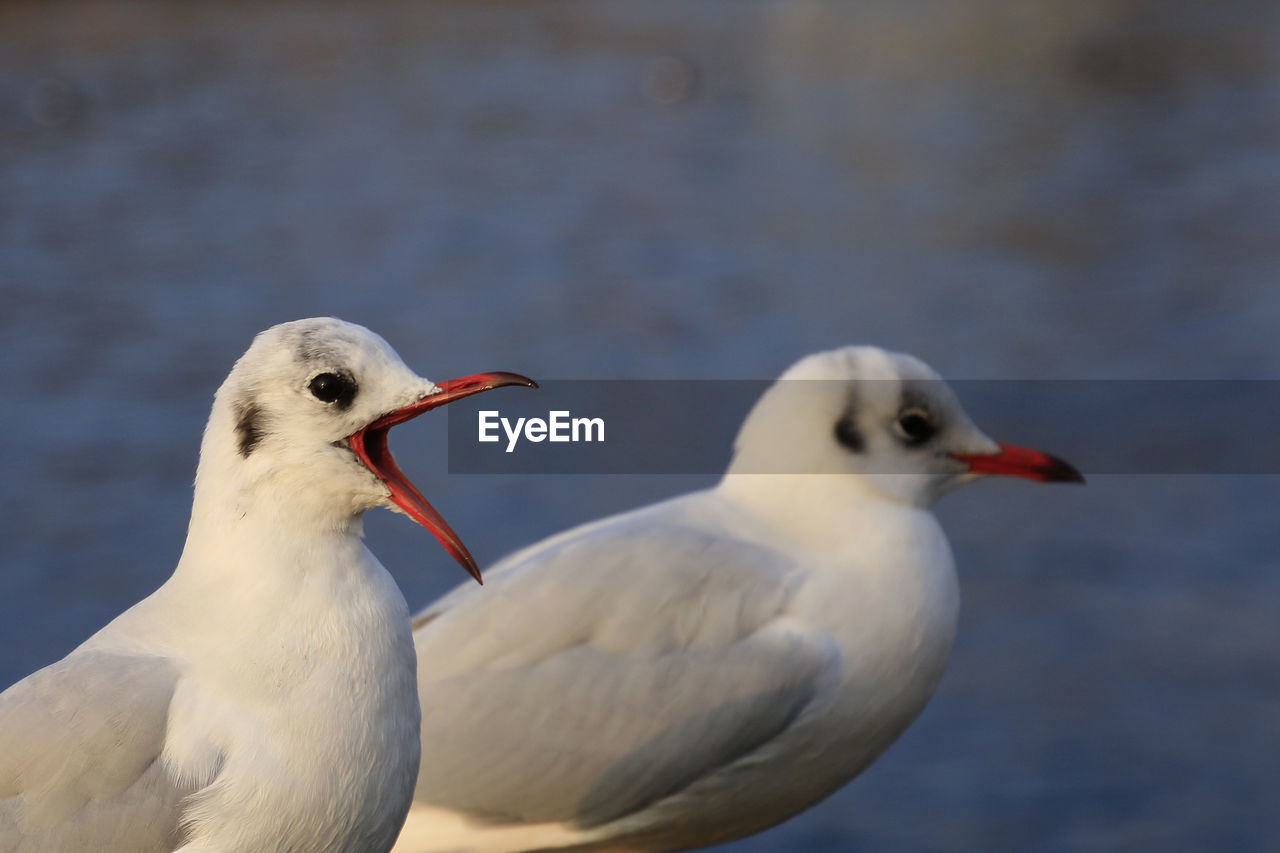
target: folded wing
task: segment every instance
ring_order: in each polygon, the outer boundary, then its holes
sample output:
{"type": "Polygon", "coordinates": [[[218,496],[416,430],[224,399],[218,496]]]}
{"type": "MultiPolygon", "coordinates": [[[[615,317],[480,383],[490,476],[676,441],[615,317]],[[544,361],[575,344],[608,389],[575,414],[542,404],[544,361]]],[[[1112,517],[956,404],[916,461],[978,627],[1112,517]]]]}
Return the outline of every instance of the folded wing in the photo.
{"type": "Polygon", "coordinates": [[[0,694],[0,849],[14,853],[93,850],[105,853],[146,853],[172,850],[180,843],[179,821],[182,798],[188,794],[170,779],[161,762],[170,703],[179,677],[175,666],[163,658],[83,650],[37,672],[0,694]]]}
{"type": "Polygon", "coordinates": [[[484,589],[459,590],[418,617],[419,678],[423,701],[423,756],[415,802],[497,822],[571,822],[586,828],[626,817],[761,749],[798,719],[835,663],[833,645],[787,615],[788,604],[801,579],[792,561],[761,546],[710,534],[672,514],[625,517],[520,553],[487,573],[484,589]]]}

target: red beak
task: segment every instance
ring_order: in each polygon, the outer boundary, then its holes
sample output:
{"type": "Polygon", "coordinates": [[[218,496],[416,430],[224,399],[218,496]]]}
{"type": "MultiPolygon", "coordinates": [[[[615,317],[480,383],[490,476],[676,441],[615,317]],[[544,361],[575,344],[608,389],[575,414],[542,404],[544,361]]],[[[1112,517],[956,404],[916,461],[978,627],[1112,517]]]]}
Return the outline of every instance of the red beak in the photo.
{"type": "Polygon", "coordinates": [[[478,566],[462,541],[397,466],[388,448],[387,438],[390,427],[411,419],[430,410],[470,395],[502,386],[517,385],[536,388],[537,384],[532,380],[514,373],[494,372],[471,375],[438,383],[439,390],[410,405],[386,414],[349,437],[349,446],[361,462],[390,489],[392,501],[434,535],[447,551],[479,582],[483,582],[478,566]]]}
{"type": "Polygon", "coordinates": [[[1041,482],[1084,482],[1084,476],[1070,464],[1061,459],[1039,451],[1000,443],[998,452],[993,454],[951,454],[953,458],[969,465],[970,472],[979,474],[1021,477],[1041,482]]]}

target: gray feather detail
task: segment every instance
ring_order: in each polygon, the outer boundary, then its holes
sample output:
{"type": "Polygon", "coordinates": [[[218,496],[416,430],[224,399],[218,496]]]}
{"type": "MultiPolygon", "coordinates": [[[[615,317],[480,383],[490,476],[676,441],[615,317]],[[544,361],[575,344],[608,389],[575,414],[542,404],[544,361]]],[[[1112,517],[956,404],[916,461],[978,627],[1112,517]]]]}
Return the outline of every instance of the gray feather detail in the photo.
{"type": "Polygon", "coordinates": [[[570,821],[587,828],[625,817],[683,789],[763,747],[796,720],[835,661],[826,640],[799,634],[785,618],[786,607],[798,581],[783,557],[758,546],[709,535],[691,526],[658,523],[635,517],[633,541],[617,523],[592,534],[555,539],[488,572],[484,590],[461,588],[418,618],[419,684],[423,695],[423,761],[415,798],[418,804],[451,809],[479,819],[500,822],[570,821]]]}
{"type": "Polygon", "coordinates": [[[0,851],[23,853],[94,850],[103,853],[147,853],[173,850],[180,843],[179,820],[182,799],[191,791],[177,788],[161,762],[170,702],[179,678],[176,668],[164,659],[95,651],[78,652],[32,675],[0,694],[0,851]]]}

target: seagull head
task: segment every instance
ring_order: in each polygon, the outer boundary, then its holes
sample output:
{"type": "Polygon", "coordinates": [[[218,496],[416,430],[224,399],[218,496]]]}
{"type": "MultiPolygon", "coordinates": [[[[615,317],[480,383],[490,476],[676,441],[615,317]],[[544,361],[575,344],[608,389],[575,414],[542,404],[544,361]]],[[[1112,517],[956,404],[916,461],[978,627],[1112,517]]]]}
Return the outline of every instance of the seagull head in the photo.
{"type": "Polygon", "coordinates": [[[537,386],[529,379],[512,373],[484,373],[436,383],[414,374],[380,336],[363,327],[332,318],[315,318],[281,324],[260,333],[218,390],[202,448],[196,485],[197,513],[204,503],[218,502],[241,518],[253,514],[277,526],[350,529],[365,510],[381,506],[406,514],[427,528],[478,581],[478,568],[463,543],[397,466],[387,446],[389,428],[459,398],[505,385],[537,386]]]}
{"type": "Polygon", "coordinates": [[[737,439],[730,474],[845,474],[887,498],[924,508],[955,487],[987,475],[1015,476],[1038,481],[1084,481],[1079,472],[1065,461],[1042,452],[996,442],[981,431],[966,414],[950,387],[926,364],[911,356],[871,347],[848,347],[807,356],[787,370],[763,395],[745,421],[737,439]]]}

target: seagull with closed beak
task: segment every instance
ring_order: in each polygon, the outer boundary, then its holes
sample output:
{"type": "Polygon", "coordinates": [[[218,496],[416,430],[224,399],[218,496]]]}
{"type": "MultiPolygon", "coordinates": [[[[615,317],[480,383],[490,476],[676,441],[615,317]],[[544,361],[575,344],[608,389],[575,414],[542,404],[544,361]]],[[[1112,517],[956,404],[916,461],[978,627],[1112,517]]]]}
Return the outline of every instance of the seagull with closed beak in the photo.
{"type": "Polygon", "coordinates": [[[814,354],[796,364],[764,393],[742,425],[728,472],[715,487],[578,527],[515,553],[490,570],[484,593],[461,587],[415,617],[424,756],[410,813],[396,853],[510,853],[514,851],[671,851],[709,846],[763,831],[824,799],[868,767],[921,712],[943,674],[956,630],[959,596],[952,554],[930,507],[942,494],[989,474],[1043,481],[1083,481],[1076,469],[1048,454],[997,443],[976,428],[938,374],[917,359],[865,346],[814,354]]]}
{"type": "Polygon", "coordinates": [[[158,590],[119,616],[64,658],[0,693],[0,849],[10,853],[56,853],[60,851],[222,853],[364,853],[390,850],[409,805],[419,757],[419,709],[408,608],[393,579],[362,542],[361,516],[373,507],[402,511],[426,527],[478,579],[478,571],[466,548],[396,465],[387,447],[388,428],[456,399],[502,385],[534,383],[511,373],[480,374],[437,384],[412,373],[383,339],[364,328],[334,319],[308,319],[279,325],[259,334],[216,394],[201,449],[187,540],[175,572],[158,590]]]}

